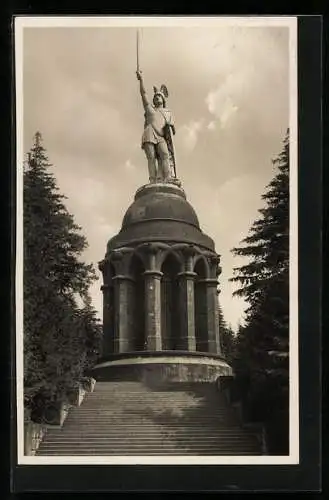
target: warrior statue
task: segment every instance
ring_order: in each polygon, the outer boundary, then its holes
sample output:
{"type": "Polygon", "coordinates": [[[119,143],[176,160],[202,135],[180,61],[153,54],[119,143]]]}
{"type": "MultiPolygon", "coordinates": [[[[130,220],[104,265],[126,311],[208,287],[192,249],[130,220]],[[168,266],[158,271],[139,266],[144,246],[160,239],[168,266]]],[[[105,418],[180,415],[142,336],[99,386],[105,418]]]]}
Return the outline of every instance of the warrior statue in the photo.
{"type": "Polygon", "coordinates": [[[166,99],[168,96],[167,86],[163,85],[159,88],[153,86],[154,94],[152,103],[150,102],[145,89],[141,71],[137,69],[137,78],[140,82],[140,91],[143,103],[145,120],[141,146],[147,156],[150,183],[159,182],[167,182],[176,177],[175,164],[175,158],[172,134],[175,134],[175,129],[171,112],[166,106],[166,99]]]}

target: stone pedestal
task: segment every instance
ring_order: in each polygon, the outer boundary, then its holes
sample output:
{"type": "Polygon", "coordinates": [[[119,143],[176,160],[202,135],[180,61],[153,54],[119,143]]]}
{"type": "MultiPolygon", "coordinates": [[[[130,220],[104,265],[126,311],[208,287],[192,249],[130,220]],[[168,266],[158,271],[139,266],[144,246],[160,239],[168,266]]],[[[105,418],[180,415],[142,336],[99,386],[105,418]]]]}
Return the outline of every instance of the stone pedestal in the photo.
{"type": "Polygon", "coordinates": [[[220,353],[218,304],[217,299],[217,276],[220,272],[219,257],[216,253],[213,240],[201,231],[197,215],[187,199],[183,189],[175,183],[156,183],[146,185],[137,190],[134,201],[126,211],[120,232],[108,241],[105,258],[100,264],[104,281],[103,291],[104,299],[104,334],[103,355],[146,351],[159,353],[163,350],[180,350],[185,352],[220,353]]]}
{"type": "Polygon", "coordinates": [[[149,353],[145,351],[137,354],[131,353],[124,356],[114,355],[102,360],[93,368],[93,377],[98,381],[122,380],[131,381],[144,381],[148,382],[152,385],[163,382],[217,382],[219,377],[227,377],[232,376],[232,369],[221,356],[210,353],[206,354],[176,351],[158,352],[149,353]]]}

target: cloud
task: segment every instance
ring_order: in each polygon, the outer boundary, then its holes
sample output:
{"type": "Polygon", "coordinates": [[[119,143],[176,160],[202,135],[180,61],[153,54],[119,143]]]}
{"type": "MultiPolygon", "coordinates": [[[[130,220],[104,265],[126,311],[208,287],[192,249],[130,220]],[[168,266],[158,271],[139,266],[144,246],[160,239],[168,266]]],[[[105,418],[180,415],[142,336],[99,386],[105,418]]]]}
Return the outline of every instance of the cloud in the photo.
{"type": "Polygon", "coordinates": [[[215,121],[210,121],[207,126],[207,129],[210,130],[215,130],[216,126],[216,125],[215,121]]]}
{"type": "Polygon", "coordinates": [[[129,172],[134,171],[136,168],[136,166],[132,163],[130,159],[128,159],[125,163],[124,165],[125,169],[129,172]]]}
{"type": "Polygon", "coordinates": [[[224,127],[233,118],[234,114],[238,111],[238,107],[234,101],[234,98],[229,93],[229,81],[228,83],[220,86],[214,91],[210,91],[206,98],[206,102],[209,112],[213,115],[219,120],[221,127],[224,127]]]}
{"type": "Polygon", "coordinates": [[[192,151],[195,149],[197,142],[199,133],[201,132],[204,127],[204,121],[205,120],[201,119],[197,121],[191,121],[187,124],[182,127],[179,131],[182,135],[184,147],[185,147],[187,151],[192,151]]]}

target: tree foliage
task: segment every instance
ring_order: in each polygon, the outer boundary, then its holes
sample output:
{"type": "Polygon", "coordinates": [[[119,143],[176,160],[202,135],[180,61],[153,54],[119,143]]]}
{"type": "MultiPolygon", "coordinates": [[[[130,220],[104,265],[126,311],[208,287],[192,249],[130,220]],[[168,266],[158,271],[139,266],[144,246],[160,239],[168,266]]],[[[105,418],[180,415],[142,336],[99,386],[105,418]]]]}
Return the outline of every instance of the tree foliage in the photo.
{"type": "MultiPolygon", "coordinates": [[[[248,393],[250,412],[267,422],[273,419],[273,415],[277,414],[277,421],[281,421],[282,434],[287,438],[289,370],[289,130],[283,143],[283,150],[273,162],[275,174],[262,198],[266,206],[259,210],[260,216],[253,224],[247,237],[241,242],[241,246],[232,250],[234,254],[249,259],[248,263],[234,269],[234,277],[230,280],[239,284],[236,295],[245,298],[248,304],[245,326],[240,328],[238,333],[234,358],[234,364],[238,379],[248,386],[248,393]]],[[[276,428],[270,432],[276,432],[276,444],[280,442],[276,428]]],[[[285,447],[282,439],[280,451],[285,447]]]]}
{"type": "Polygon", "coordinates": [[[81,258],[87,246],[86,238],[81,234],[81,228],[74,222],[74,218],[67,210],[64,203],[65,197],[60,193],[43,145],[40,133],[36,133],[33,146],[30,151],[24,169],[24,383],[26,402],[30,401],[37,395],[44,394],[50,398],[62,398],[67,389],[79,379],[95,357],[99,344],[101,328],[91,305],[88,291],[90,286],[96,278],[95,270],[91,264],[84,263],[81,258]],[[83,307],[78,306],[77,298],[82,301],[83,307]]]}
{"type": "Polygon", "coordinates": [[[234,333],[231,327],[227,325],[226,321],[225,321],[221,305],[219,303],[219,336],[221,343],[221,347],[222,353],[228,362],[231,363],[234,349],[234,333]]]}

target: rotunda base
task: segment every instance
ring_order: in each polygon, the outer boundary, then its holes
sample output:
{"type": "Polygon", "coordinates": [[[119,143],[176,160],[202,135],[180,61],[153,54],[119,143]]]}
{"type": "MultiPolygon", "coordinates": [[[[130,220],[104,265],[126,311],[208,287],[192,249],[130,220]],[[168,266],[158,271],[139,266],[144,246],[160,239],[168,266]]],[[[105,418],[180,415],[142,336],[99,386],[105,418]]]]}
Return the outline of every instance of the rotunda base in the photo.
{"type": "Polygon", "coordinates": [[[220,377],[227,377],[232,376],[232,369],[222,356],[206,353],[202,353],[179,351],[171,351],[153,352],[144,351],[140,352],[134,352],[117,355],[112,355],[102,359],[92,370],[92,376],[98,381],[141,381],[149,385],[158,385],[162,383],[173,382],[214,382],[220,377]]]}

